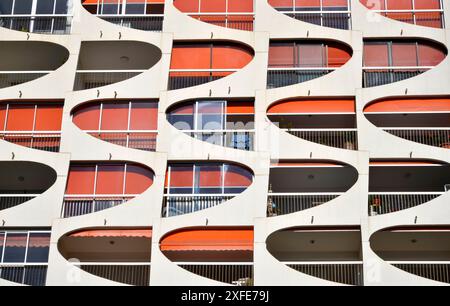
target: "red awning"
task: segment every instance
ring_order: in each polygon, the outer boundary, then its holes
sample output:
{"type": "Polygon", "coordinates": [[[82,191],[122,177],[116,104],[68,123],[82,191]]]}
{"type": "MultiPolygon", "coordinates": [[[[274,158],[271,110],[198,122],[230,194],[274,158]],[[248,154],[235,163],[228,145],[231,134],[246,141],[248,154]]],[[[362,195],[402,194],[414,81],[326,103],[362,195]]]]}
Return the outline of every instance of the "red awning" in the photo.
{"type": "Polygon", "coordinates": [[[375,102],[367,106],[364,110],[365,113],[373,113],[377,112],[396,113],[419,112],[450,112],[450,99],[418,98],[420,99],[393,99],[375,102]]]}
{"type": "Polygon", "coordinates": [[[152,229],[110,229],[108,230],[88,230],[76,232],[69,235],[71,237],[95,238],[106,237],[116,237],[139,238],[146,238],[151,239],[152,235],[152,229]]]}
{"type": "Polygon", "coordinates": [[[299,114],[328,113],[355,113],[355,101],[352,99],[326,99],[321,100],[293,100],[281,102],[269,107],[268,114],[293,114],[297,113],[299,114]]]}

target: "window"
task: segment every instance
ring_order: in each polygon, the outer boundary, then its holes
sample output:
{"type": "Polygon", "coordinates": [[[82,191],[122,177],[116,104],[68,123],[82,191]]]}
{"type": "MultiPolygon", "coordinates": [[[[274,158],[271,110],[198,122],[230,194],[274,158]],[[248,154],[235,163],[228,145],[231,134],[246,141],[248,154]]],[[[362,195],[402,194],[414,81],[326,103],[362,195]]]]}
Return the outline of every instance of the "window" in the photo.
{"type": "Polygon", "coordinates": [[[93,14],[104,15],[135,15],[164,14],[164,0],[97,0],[83,0],[82,3],[86,10],[93,14]]]}
{"type": "Polygon", "coordinates": [[[58,14],[67,15],[71,14],[72,5],[70,0],[0,0],[0,15],[7,15],[11,14],[18,15],[51,15],[58,14]]]}
{"type": "Polygon", "coordinates": [[[3,262],[6,263],[21,263],[25,262],[25,258],[27,243],[27,233],[8,233],[6,237],[5,242],[3,262]]]}
{"type": "Polygon", "coordinates": [[[309,11],[313,12],[320,11],[346,11],[350,8],[349,0],[268,0],[269,4],[276,9],[280,11],[303,11],[301,12],[309,11]]]}
{"type": "Polygon", "coordinates": [[[27,262],[32,263],[44,263],[48,262],[49,249],[50,243],[50,233],[30,233],[29,236],[27,255],[27,262]]]}

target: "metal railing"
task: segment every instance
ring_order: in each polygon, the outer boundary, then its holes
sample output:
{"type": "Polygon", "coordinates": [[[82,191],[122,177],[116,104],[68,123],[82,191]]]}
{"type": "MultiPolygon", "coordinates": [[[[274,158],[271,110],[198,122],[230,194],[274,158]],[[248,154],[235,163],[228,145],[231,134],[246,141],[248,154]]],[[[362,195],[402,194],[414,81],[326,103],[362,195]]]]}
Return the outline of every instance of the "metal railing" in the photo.
{"type": "Polygon", "coordinates": [[[318,278],[337,283],[356,286],[364,286],[363,269],[363,262],[346,262],[340,261],[342,262],[285,262],[286,265],[291,268],[302,273],[318,278]]]}
{"type": "Polygon", "coordinates": [[[62,218],[66,218],[88,214],[96,212],[115,207],[124,203],[134,198],[137,195],[97,195],[93,196],[73,195],[66,195],[64,199],[62,211],[62,218]]]}
{"type": "Polygon", "coordinates": [[[385,17],[399,21],[417,25],[440,28],[445,28],[444,19],[444,13],[442,9],[423,9],[419,10],[371,10],[375,13],[377,13],[385,17]]]}
{"type": "Polygon", "coordinates": [[[344,149],[351,150],[357,150],[358,148],[357,129],[282,129],[290,134],[308,141],[316,143],[327,146],[344,149]]]}
{"type": "Polygon", "coordinates": [[[129,148],[137,149],[145,151],[156,151],[156,147],[158,131],[86,131],[85,132],[94,137],[107,142],[122,146],[129,148]]]}
{"type": "Polygon", "coordinates": [[[35,198],[40,195],[34,194],[0,194],[0,211],[3,210],[11,208],[22,204],[31,200],[35,198]]]}
{"type": "Polygon", "coordinates": [[[0,140],[6,141],[22,146],[34,149],[46,151],[51,152],[59,152],[61,136],[61,132],[51,132],[41,131],[37,132],[33,131],[0,131],[0,140]]]}
{"type": "Polygon", "coordinates": [[[277,10],[280,12],[290,17],[300,21],[317,25],[331,28],[347,30],[351,29],[351,11],[295,11],[277,10]]]}
{"type": "Polygon", "coordinates": [[[268,89],[288,86],[301,83],[315,79],[323,76],[333,72],[336,68],[268,68],[267,81],[267,87],[268,89]]]}
{"type": "Polygon", "coordinates": [[[219,69],[215,70],[209,69],[171,69],[169,75],[168,90],[173,90],[196,86],[208,83],[214,81],[218,80],[231,74],[237,71],[236,69],[219,69]]]}
{"type": "Polygon", "coordinates": [[[411,141],[427,145],[443,148],[450,149],[450,128],[407,128],[403,127],[397,128],[383,128],[382,129],[387,132],[395,136],[411,141]]]}
{"type": "Polygon", "coordinates": [[[363,87],[366,88],[384,85],[404,80],[415,77],[433,68],[434,67],[363,67],[363,87]]]}
{"type": "Polygon", "coordinates": [[[370,216],[374,216],[396,212],[415,207],[428,202],[444,194],[444,192],[409,192],[411,193],[403,192],[370,192],[368,200],[369,210],[370,216]]]}
{"type": "Polygon", "coordinates": [[[254,150],[254,140],[255,132],[248,130],[183,130],[184,133],[196,139],[207,142],[213,144],[226,147],[248,151],[254,150]]]}
{"type": "Polygon", "coordinates": [[[95,15],[104,20],[117,25],[124,27],[146,31],[161,32],[163,25],[164,15],[156,14],[151,15],[123,15],[125,16],[117,15],[95,15]]]}
{"type": "Polygon", "coordinates": [[[86,272],[96,276],[116,282],[136,286],[150,286],[150,281],[151,263],[108,263],[110,262],[99,263],[83,262],[74,264],[76,266],[80,267],[80,269],[86,272]]]}
{"type": "Polygon", "coordinates": [[[234,285],[239,286],[253,286],[254,281],[253,272],[253,263],[249,262],[209,262],[199,263],[195,262],[183,263],[177,262],[176,264],[180,267],[194,274],[220,282],[234,285]]]}
{"type": "Polygon", "coordinates": [[[268,196],[268,209],[267,213],[268,217],[272,217],[294,213],[312,208],[321,205],[330,201],[338,197],[344,193],[270,193],[268,196]]]}
{"type": "Polygon", "coordinates": [[[393,261],[388,263],[406,272],[420,276],[429,279],[440,282],[446,283],[450,283],[450,261],[444,261],[441,262],[437,261],[419,261],[415,262],[411,261],[393,261]]]}
{"type": "Polygon", "coordinates": [[[109,85],[123,81],[127,80],[140,74],[146,70],[110,70],[112,71],[104,70],[103,71],[97,70],[77,70],[75,78],[74,90],[76,91],[90,89],[109,85]]]}
{"type": "Polygon", "coordinates": [[[210,24],[227,28],[248,31],[253,31],[254,27],[254,13],[239,13],[237,12],[235,13],[189,13],[189,16],[203,22],[210,24]]]}
{"type": "Polygon", "coordinates": [[[23,263],[0,263],[0,278],[12,282],[32,286],[45,286],[46,282],[47,272],[47,264],[43,264],[41,263],[37,264],[23,263]]]}
{"type": "Polygon", "coordinates": [[[19,31],[26,32],[44,34],[70,34],[71,32],[72,16],[68,15],[58,15],[0,15],[0,26],[6,28],[19,31]]]}
{"type": "Polygon", "coordinates": [[[214,194],[208,195],[203,194],[195,195],[191,194],[181,195],[169,195],[165,194],[163,200],[162,213],[162,217],[169,217],[182,215],[192,213],[214,207],[223,203],[235,197],[237,195],[212,195],[214,194]]]}
{"type": "Polygon", "coordinates": [[[52,71],[0,71],[0,89],[18,85],[32,81],[44,76],[51,72],[52,71]]]}

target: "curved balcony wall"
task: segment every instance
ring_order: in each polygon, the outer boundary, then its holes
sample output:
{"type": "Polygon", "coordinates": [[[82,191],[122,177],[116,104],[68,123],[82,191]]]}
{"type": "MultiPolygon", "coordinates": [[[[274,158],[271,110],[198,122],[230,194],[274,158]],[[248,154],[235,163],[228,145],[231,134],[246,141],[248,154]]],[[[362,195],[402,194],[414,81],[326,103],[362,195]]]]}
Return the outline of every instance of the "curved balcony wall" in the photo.
{"type": "Polygon", "coordinates": [[[447,51],[446,47],[439,43],[425,40],[414,40],[398,39],[396,40],[364,40],[363,57],[363,86],[365,88],[384,85],[408,79],[422,74],[440,64],[447,57],[447,51]]]}
{"type": "Polygon", "coordinates": [[[254,50],[248,46],[235,42],[206,41],[206,42],[184,42],[174,42],[172,53],[169,76],[169,90],[185,88],[200,85],[220,79],[229,75],[243,68],[254,58],[254,50]]]}
{"type": "Polygon", "coordinates": [[[192,18],[214,25],[232,29],[249,31],[253,31],[254,23],[254,0],[216,0],[212,1],[192,0],[174,0],[174,5],[178,10],[188,15],[192,18]]]}
{"type": "Polygon", "coordinates": [[[48,42],[26,41],[0,41],[0,57],[3,59],[0,62],[0,89],[17,85],[32,81],[42,77],[57,69],[67,62],[69,55],[69,51],[63,46],[48,42]]]}
{"type": "Polygon", "coordinates": [[[253,285],[253,265],[254,233],[252,227],[201,227],[199,228],[187,228],[174,231],[163,236],[160,242],[160,249],[165,256],[180,267],[192,273],[224,283],[245,286],[253,285]]]}
{"type": "Polygon", "coordinates": [[[164,8],[165,0],[81,0],[82,6],[90,13],[104,20],[123,27],[147,31],[154,31],[158,32],[162,31],[164,16],[164,8]]]}
{"type": "Polygon", "coordinates": [[[272,217],[295,213],[319,206],[335,199],[350,189],[356,182],[358,178],[358,173],[356,169],[348,165],[341,164],[327,161],[289,161],[283,160],[278,163],[271,165],[269,177],[269,190],[267,210],[267,216],[272,217]]]}
{"type": "Polygon", "coordinates": [[[255,133],[254,101],[224,99],[185,101],[175,105],[167,110],[167,120],[175,127],[193,138],[213,144],[243,150],[250,151],[254,149],[255,133]]]}
{"type": "Polygon", "coordinates": [[[321,26],[345,30],[351,29],[351,0],[268,0],[269,5],[279,12],[297,20],[321,26]]]}
{"type": "Polygon", "coordinates": [[[270,120],[282,130],[290,134],[303,139],[309,141],[332,147],[351,150],[358,150],[355,101],[354,99],[300,99],[290,99],[275,103],[268,108],[267,115],[270,120]]]}
{"type": "Polygon", "coordinates": [[[223,204],[237,196],[246,190],[253,183],[253,174],[251,170],[243,166],[234,163],[216,162],[199,162],[195,163],[169,163],[166,176],[162,217],[169,217],[183,215],[210,208],[223,204]]]}
{"type": "Polygon", "coordinates": [[[141,164],[121,162],[107,162],[79,163],[75,162],[70,165],[62,212],[62,217],[65,218],[83,215],[93,213],[123,204],[131,200],[144,192],[153,184],[154,176],[154,172],[149,168],[141,164]]]}
{"type": "Polygon", "coordinates": [[[267,88],[277,88],[301,83],[315,79],[330,73],[342,66],[350,60],[353,52],[351,47],[342,43],[331,41],[303,40],[270,40],[267,82],[267,88]]]}
{"type": "Polygon", "coordinates": [[[374,233],[370,239],[370,244],[371,248],[382,260],[399,269],[412,274],[439,282],[450,284],[450,228],[446,227],[430,226],[410,226],[408,227],[396,227],[387,229],[374,233]]]}
{"type": "Polygon", "coordinates": [[[75,108],[72,112],[72,120],[75,125],[82,130],[92,136],[107,142],[126,147],[147,151],[156,151],[156,144],[158,132],[158,102],[154,100],[100,100],[85,103],[75,108]]]}
{"type": "Polygon", "coordinates": [[[14,207],[27,202],[37,197],[49,189],[56,182],[57,176],[56,171],[50,167],[46,165],[34,162],[16,161],[0,161],[0,211],[6,209],[14,207]]]}
{"type": "Polygon", "coordinates": [[[140,74],[151,68],[159,62],[162,56],[161,50],[157,47],[147,43],[136,41],[83,41],[81,46],[74,87],[75,91],[101,87],[124,81],[140,74]]]}
{"type": "Polygon", "coordinates": [[[103,228],[101,229],[84,229],[69,233],[60,238],[58,242],[58,249],[60,253],[65,258],[77,267],[90,274],[116,282],[130,285],[141,286],[148,286],[150,281],[152,230],[151,228],[103,228]]]}

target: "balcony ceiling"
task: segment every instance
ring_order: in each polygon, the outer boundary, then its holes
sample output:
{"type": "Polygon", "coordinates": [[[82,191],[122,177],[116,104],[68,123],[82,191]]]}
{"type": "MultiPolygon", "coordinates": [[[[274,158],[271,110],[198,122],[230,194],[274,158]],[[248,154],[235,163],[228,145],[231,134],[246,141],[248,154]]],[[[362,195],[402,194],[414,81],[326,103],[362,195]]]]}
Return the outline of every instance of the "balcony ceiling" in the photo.
{"type": "Polygon", "coordinates": [[[0,193],[26,193],[30,194],[43,192],[52,186],[56,180],[56,172],[48,166],[41,164],[32,162],[12,161],[0,161],[0,193]]]}

